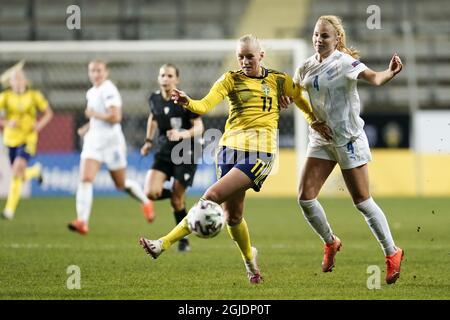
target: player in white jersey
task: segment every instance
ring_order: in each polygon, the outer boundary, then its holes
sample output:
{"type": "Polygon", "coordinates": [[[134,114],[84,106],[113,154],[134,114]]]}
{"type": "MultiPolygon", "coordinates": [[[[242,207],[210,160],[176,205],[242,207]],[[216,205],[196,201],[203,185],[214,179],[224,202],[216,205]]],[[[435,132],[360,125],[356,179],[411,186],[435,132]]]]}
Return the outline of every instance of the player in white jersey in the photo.
{"type": "Polygon", "coordinates": [[[325,243],[322,267],[323,272],[331,272],[335,262],[335,256],[341,245],[341,240],[333,234],[323,209],[317,199],[320,190],[337,163],[339,164],[343,176],[356,208],[362,213],[371,230],[385,252],[387,269],[386,280],[388,284],[395,282],[400,274],[400,266],[404,251],[395,245],[385,215],[372,198],[369,191],[369,183],[367,163],[372,159],[367,138],[363,130],[364,122],[360,117],[360,104],[357,88],[357,79],[363,79],[376,86],[382,85],[394,77],[402,68],[402,63],[397,54],[393,56],[386,71],[374,72],[358,60],[358,51],[346,47],[345,34],[340,18],[334,16],[321,16],[316,23],[312,39],[315,50],[315,54],[304,62],[297,70],[294,80],[307,90],[317,120],[324,121],[331,129],[327,140],[317,134],[314,130],[310,130],[307,158],[302,174],[299,190],[299,204],[307,221],[320,236],[325,243]]]}
{"type": "Polygon", "coordinates": [[[88,221],[90,216],[93,199],[93,181],[103,162],[106,165],[117,189],[125,191],[141,202],[144,213],[149,209],[150,202],[137,182],[126,178],[125,172],[127,163],[126,156],[126,144],[120,123],[122,116],[122,100],[119,92],[116,87],[108,78],[109,73],[106,63],[100,60],[92,60],[88,66],[88,74],[93,87],[88,90],[86,95],[87,103],[85,114],[90,121],[78,130],[78,134],[84,138],[83,147],[80,159],[80,179],[76,196],[76,203],[77,219],[68,224],[70,230],[83,234],[88,233],[88,221]]]}

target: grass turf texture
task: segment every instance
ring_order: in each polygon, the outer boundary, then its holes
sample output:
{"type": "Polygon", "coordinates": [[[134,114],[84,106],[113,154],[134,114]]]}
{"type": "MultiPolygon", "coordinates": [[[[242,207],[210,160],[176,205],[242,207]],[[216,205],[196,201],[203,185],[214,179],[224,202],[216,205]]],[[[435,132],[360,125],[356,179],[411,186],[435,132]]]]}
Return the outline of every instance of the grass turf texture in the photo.
{"type": "MultiPolygon", "coordinates": [[[[151,225],[146,223],[137,203],[127,197],[115,198],[95,198],[89,236],[82,236],[68,231],[66,225],[74,216],[75,199],[71,198],[39,198],[22,201],[13,221],[0,220],[0,299],[261,299],[450,299],[449,245],[450,199],[375,199],[387,214],[396,243],[406,251],[401,277],[394,286],[384,283],[385,267],[383,254],[361,215],[353,206],[349,199],[321,199],[334,231],[343,241],[343,248],[337,256],[336,269],[331,273],[321,273],[322,243],[300,214],[295,199],[247,199],[245,213],[253,244],[259,251],[259,263],[264,279],[261,285],[249,285],[239,252],[224,229],[216,238],[206,240],[191,236],[192,253],[178,253],[175,245],[156,260],[151,259],[138,245],[139,235],[157,239],[174,226],[174,218],[167,201],[156,202],[156,221],[151,225]],[[67,290],[66,283],[68,278],[67,269],[72,264],[81,268],[81,290],[67,290]],[[381,289],[367,289],[367,267],[377,265],[381,270],[381,289]]],[[[189,208],[195,199],[188,200],[189,208]]]]}

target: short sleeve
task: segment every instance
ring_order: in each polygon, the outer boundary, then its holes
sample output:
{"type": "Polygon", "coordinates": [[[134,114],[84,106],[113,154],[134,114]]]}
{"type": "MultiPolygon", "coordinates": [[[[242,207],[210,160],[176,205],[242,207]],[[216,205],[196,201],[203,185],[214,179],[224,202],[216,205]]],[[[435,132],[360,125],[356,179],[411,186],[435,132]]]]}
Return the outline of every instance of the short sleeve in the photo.
{"type": "Polygon", "coordinates": [[[33,99],[36,105],[37,109],[41,112],[45,111],[46,110],[48,106],[48,102],[44,96],[40,91],[33,91],[33,99]]]}
{"type": "Polygon", "coordinates": [[[304,77],[304,75],[305,63],[302,63],[296,70],[294,74],[293,81],[297,84],[303,86],[302,82],[304,77]]]}
{"type": "Polygon", "coordinates": [[[362,72],[367,69],[367,66],[359,60],[355,59],[349,55],[345,55],[344,60],[344,67],[346,71],[345,73],[347,78],[354,80],[358,79],[358,75],[362,72]]]}
{"type": "Polygon", "coordinates": [[[149,112],[154,115],[154,104],[153,100],[154,94],[153,92],[149,97],[148,100],[149,112]]]}
{"type": "Polygon", "coordinates": [[[122,106],[122,100],[119,92],[117,88],[112,84],[105,87],[102,93],[102,97],[104,101],[105,106],[108,108],[112,107],[112,106],[121,108],[122,106]]]}
{"type": "Polygon", "coordinates": [[[187,113],[188,120],[189,119],[196,119],[200,117],[200,115],[191,111],[186,109],[187,113]]]}

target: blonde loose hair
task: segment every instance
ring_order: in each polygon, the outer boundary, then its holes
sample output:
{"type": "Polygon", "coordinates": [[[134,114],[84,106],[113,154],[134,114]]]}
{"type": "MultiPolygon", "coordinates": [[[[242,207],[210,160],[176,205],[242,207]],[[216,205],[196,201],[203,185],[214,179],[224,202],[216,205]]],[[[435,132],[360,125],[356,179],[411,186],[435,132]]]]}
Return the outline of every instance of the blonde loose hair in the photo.
{"type": "Polygon", "coordinates": [[[352,56],[353,58],[358,59],[360,58],[360,54],[358,50],[353,47],[347,47],[346,42],[346,34],[343,25],[342,21],[338,16],[330,15],[323,15],[318,18],[318,21],[325,21],[331,24],[335,30],[337,35],[339,38],[337,46],[337,50],[341,51],[348,54],[352,56]]]}

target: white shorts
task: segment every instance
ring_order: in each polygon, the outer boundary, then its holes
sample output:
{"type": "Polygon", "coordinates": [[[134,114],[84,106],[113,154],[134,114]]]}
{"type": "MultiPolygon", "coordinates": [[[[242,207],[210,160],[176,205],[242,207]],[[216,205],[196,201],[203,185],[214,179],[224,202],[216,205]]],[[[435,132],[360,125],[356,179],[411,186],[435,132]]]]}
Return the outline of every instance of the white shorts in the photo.
{"type": "Polygon", "coordinates": [[[341,169],[350,169],[358,167],[367,163],[372,160],[372,158],[367,138],[365,134],[361,134],[355,141],[351,141],[346,145],[337,147],[331,144],[320,146],[312,146],[308,145],[307,157],[316,158],[334,161],[338,163],[341,169]]]}
{"type": "Polygon", "coordinates": [[[109,171],[113,171],[126,168],[127,164],[126,149],[126,143],[122,133],[117,133],[109,137],[103,136],[97,136],[88,132],[84,138],[83,149],[81,153],[81,159],[92,159],[105,164],[109,171]]]}

